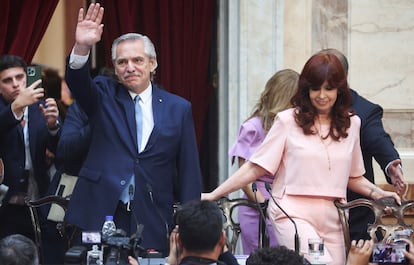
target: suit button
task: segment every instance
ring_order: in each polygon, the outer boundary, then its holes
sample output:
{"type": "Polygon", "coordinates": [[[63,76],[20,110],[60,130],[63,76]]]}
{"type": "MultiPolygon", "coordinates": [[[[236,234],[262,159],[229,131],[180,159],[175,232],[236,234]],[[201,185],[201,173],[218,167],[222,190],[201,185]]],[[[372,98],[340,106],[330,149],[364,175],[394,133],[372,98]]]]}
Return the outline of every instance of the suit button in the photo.
{"type": "Polygon", "coordinates": [[[122,186],[126,184],[126,182],[127,181],[123,180],[121,181],[120,182],[120,183],[122,186]]]}
{"type": "Polygon", "coordinates": [[[139,159],[137,157],[135,160],[136,165],[137,164],[139,163],[139,159]]]}

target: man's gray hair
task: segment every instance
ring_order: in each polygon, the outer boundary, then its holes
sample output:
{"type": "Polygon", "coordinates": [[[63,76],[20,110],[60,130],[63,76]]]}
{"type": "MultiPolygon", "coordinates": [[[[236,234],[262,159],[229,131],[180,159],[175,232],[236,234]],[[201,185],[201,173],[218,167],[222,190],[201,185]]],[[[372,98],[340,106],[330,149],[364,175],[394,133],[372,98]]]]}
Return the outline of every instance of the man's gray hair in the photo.
{"type": "Polygon", "coordinates": [[[150,39],[146,36],[138,33],[127,33],[123,35],[122,35],[113,41],[112,47],[111,50],[112,61],[115,62],[116,58],[116,51],[118,44],[124,41],[129,40],[140,40],[143,42],[144,46],[145,54],[147,54],[148,55],[150,59],[155,59],[154,70],[156,69],[158,65],[157,62],[157,58],[155,49],[154,45],[150,39]]]}

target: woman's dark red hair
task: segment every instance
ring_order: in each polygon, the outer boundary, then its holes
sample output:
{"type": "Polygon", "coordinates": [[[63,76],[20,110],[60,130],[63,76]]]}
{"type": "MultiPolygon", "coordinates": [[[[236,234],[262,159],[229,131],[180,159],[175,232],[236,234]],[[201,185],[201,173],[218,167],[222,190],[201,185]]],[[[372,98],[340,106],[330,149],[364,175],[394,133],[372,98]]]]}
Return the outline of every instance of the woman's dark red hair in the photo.
{"type": "Polygon", "coordinates": [[[311,88],[320,88],[326,80],[330,87],[337,88],[338,93],[336,101],[330,114],[331,120],[331,128],[329,134],[333,139],[338,141],[342,137],[348,137],[347,130],[350,126],[350,116],[354,114],[350,110],[350,106],[352,101],[352,97],[348,86],[346,74],[339,59],[335,55],[318,53],[312,56],[306,63],[300,75],[298,85],[298,89],[296,93],[292,98],[291,103],[296,108],[295,117],[296,122],[303,130],[306,135],[314,134],[317,132],[312,129],[316,118],[318,114],[317,110],[310,101],[309,92],[311,88]]]}

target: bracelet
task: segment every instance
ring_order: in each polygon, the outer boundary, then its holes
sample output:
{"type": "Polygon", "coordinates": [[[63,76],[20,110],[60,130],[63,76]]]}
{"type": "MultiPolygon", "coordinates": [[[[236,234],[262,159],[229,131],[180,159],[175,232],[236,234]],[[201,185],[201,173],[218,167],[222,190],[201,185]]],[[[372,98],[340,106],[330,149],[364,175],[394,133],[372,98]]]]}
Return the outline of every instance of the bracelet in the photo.
{"type": "Polygon", "coordinates": [[[371,188],[371,190],[368,196],[370,198],[372,198],[372,194],[375,192],[376,188],[376,185],[375,187],[371,188]]]}

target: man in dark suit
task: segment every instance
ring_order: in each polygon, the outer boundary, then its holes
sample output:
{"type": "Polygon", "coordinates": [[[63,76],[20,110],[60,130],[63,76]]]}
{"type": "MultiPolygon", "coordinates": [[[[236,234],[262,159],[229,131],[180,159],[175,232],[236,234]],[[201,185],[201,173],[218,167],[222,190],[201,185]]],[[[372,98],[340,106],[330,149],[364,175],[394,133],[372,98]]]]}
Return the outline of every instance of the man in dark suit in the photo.
{"type": "MultiPolygon", "coordinates": [[[[76,182],[76,175],[77,177],[88,152],[91,140],[91,129],[86,115],[79,106],[75,100],[67,109],[66,117],[61,129],[61,133],[58,144],[55,159],[56,172],[49,186],[48,194],[56,194],[65,197],[70,196],[72,184],[69,180],[76,182]]],[[[61,220],[59,215],[54,215],[57,211],[49,205],[44,205],[41,210],[48,219],[42,226],[42,238],[43,262],[46,264],[64,264],[64,255],[67,250],[67,243],[71,236],[71,232],[67,231],[67,237],[62,238],[61,232],[56,228],[58,224],[56,221],[61,220]]],[[[60,209],[57,205],[53,207],[60,209]]]]}
{"type": "Polygon", "coordinates": [[[24,201],[27,196],[33,199],[42,196],[46,193],[50,180],[47,170],[50,165],[47,163],[46,154],[47,150],[55,153],[59,135],[58,111],[55,99],[48,98],[44,101],[40,100],[44,95],[44,88],[34,88],[41,83],[40,79],[30,86],[26,88],[26,64],[22,58],[12,55],[2,55],[0,59],[0,156],[3,160],[4,166],[4,183],[9,189],[3,201],[3,205],[0,209],[0,238],[11,234],[18,233],[25,235],[33,239],[33,231],[29,211],[24,201]]]}
{"type": "MultiPolygon", "coordinates": [[[[396,189],[397,193],[401,195],[404,191],[405,183],[401,167],[401,161],[398,153],[388,133],[385,132],[382,122],[383,108],[379,105],[371,102],[359,95],[356,91],[351,89],[352,97],[352,108],[361,119],[360,141],[366,173],[363,176],[374,184],[374,174],[372,162],[373,158],[377,161],[384,173],[388,183],[392,183],[396,189]]],[[[350,232],[351,240],[365,239],[369,239],[367,232],[367,225],[374,223],[374,215],[370,209],[366,207],[358,207],[350,210],[349,218],[350,232]]],[[[335,49],[325,49],[320,52],[331,53],[337,56],[341,62],[346,73],[348,73],[348,62],[346,57],[342,53],[335,49]]],[[[354,200],[361,197],[361,195],[348,190],[348,201],[354,200]]]]}
{"type": "Polygon", "coordinates": [[[103,10],[98,3],[90,5],[84,18],[84,10],[80,9],[76,31],[76,41],[68,62],[66,73],[66,80],[75,98],[88,117],[90,123],[93,128],[90,148],[70,201],[65,220],[83,230],[97,230],[101,228],[106,215],[113,215],[116,226],[126,231],[128,235],[135,233],[138,222],[144,225],[142,247],[149,249],[155,249],[166,255],[168,251],[168,237],[172,224],[173,206],[177,201],[182,203],[194,199],[200,199],[202,185],[194,127],[190,103],[182,98],[162,90],[150,81],[157,66],[156,54],[152,42],[145,36],[133,33],[123,35],[115,40],[112,47],[112,59],[118,79],[101,75],[92,80],[89,75],[88,58],[91,47],[101,39],[103,28],[102,24],[103,10]]]}

